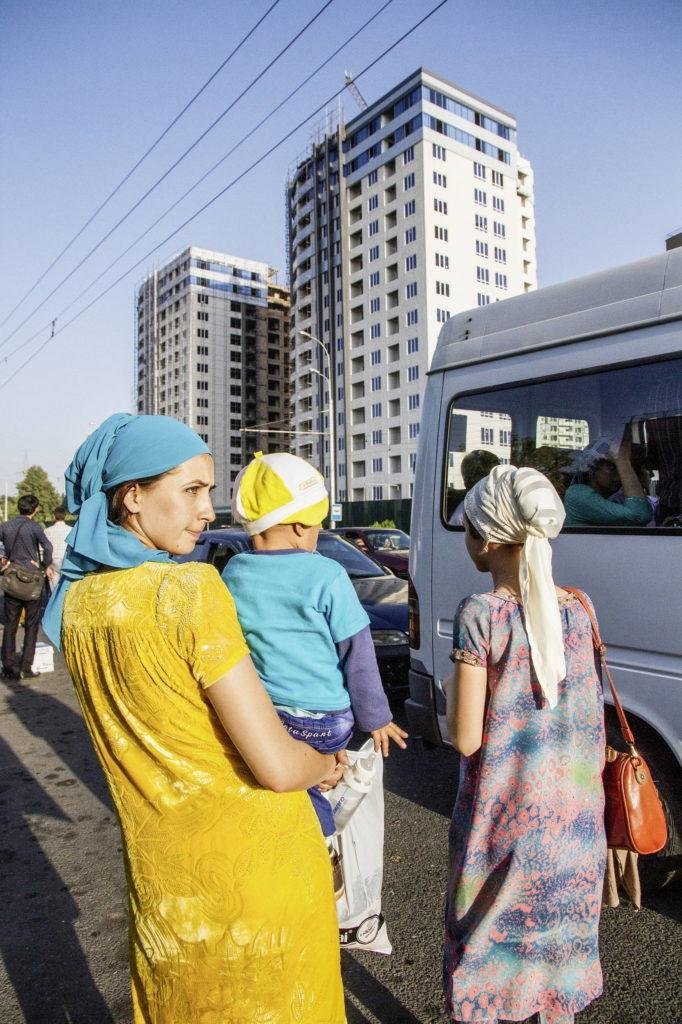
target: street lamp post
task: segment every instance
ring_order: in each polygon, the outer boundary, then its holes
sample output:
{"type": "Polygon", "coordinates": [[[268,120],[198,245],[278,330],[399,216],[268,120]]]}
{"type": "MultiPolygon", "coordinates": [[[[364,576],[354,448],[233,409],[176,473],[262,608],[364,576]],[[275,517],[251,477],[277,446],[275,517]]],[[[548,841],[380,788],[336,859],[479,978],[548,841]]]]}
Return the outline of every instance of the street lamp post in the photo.
{"type": "MultiPolygon", "coordinates": [[[[330,505],[334,505],[336,501],[336,493],[335,470],[336,463],[335,454],[335,415],[332,376],[331,356],[328,348],[321,340],[305,330],[299,330],[297,333],[304,338],[316,343],[322,351],[327,361],[328,377],[312,367],[308,368],[311,372],[315,373],[324,380],[328,388],[328,410],[329,424],[328,428],[329,438],[329,483],[330,505]]],[[[332,530],[335,525],[333,518],[330,523],[332,530]]]]}

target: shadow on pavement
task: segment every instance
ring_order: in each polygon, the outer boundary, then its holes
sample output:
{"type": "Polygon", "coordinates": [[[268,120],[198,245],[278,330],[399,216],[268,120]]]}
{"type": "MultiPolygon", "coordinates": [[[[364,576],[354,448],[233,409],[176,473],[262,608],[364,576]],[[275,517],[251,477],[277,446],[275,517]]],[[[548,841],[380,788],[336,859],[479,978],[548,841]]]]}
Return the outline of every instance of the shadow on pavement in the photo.
{"type": "MultiPolygon", "coordinates": [[[[382,1024],[420,1024],[420,1021],[397,1000],[394,995],[361,964],[345,951],[342,955],[342,971],[345,990],[351,993],[374,1018],[380,1020],[382,1024]]],[[[367,1017],[351,1003],[347,1002],[347,1024],[367,1024],[367,1017]]]]}
{"type": "MultiPolygon", "coordinates": [[[[410,737],[407,750],[403,751],[392,745],[390,754],[385,763],[384,784],[385,790],[450,819],[458,785],[458,758],[456,752],[450,747],[427,748],[420,741],[410,737]]],[[[396,709],[395,720],[403,728],[408,729],[403,709],[396,709]]]]}
{"type": "MultiPolygon", "coordinates": [[[[72,774],[109,810],[112,806],[107,786],[82,718],[59,700],[30,683],[3,681],[12,692],[7,701],[9,709],[13,712],[31,734],[44,740],[67,766],[72,774]]],[[[56,786],[71,784],[69,778],[54,782],[56,786]]]]}
{"type": "Polygon", "coordinates": [[[0,805],[4,827],[0,841],[0,897],[3,909],[3,921],[0,931],[0,949],[6,970],[27,1024],[113,1024],[113,1019],[93,980],[74,927],[79,911],[61,877],[41,848],[40,831],[55,822],[67,825],[70,821],[4,742],[0,739],[0,805]],[[35,816],[39,820],[29,821],[27,815],[35,816]]]}

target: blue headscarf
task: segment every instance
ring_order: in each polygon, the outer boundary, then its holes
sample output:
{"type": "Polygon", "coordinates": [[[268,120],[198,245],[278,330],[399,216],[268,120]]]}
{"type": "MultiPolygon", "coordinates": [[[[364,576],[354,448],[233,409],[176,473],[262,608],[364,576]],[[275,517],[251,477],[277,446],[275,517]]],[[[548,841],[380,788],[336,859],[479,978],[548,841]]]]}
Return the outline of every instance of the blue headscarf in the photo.
{"type": "Polygon", "coordinates": [[[146,547],[133,533],[108,520],[107,492],[124,482],[152,477],[172,469],[195,456],[209,453],[208,447],[193,430],[176,420],[164,416],[117,413],[105,420],[80,446],[65,473],[67,503],[69,511],[79,516],[67,539],[67,550],[62,563],[60,580],[48,603],[42,622],[43,630],[59,650],[64,599],[70,585],[103,566],[122,569],[137,566],[146,561],[167,561],[171,558],[167,552],[146,547]]]}

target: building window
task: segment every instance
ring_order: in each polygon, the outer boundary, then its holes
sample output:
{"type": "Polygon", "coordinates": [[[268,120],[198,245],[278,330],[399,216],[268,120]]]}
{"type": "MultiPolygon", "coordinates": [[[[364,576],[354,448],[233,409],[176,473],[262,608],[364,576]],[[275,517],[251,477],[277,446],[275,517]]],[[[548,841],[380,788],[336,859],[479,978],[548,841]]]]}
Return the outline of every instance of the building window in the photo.
{"type": "Polygon", "coordinates": [[[372,500],[383,500],[383,487],[380,485],[376,485],[372,487],[372,500]]]}
{"type": "Polygon", "coordinates": [[[502,429],[498,431],[499,437],[499,444],[507,446],[511,445],[512,434],[510,430],[502,430],[502,429]]]}
{"type": "Polygon", "coordinates": [[[337,390],[337,400],[339,401],[343,400],[344,396],[344,388],[342,387],[338,387],[337,390]]]}
{"type": "Polygon", "coordinates": [[[406,299],[410,299],[416,297],[417,293],[417,282],[411,282],[406,285],[405,291],[406,299]]]}
{"type": "Polygon", "coordinates": [[[371,379],[371,391],[377,391],[381,390],[381,378],[382,377],[378,376],[371,379]]]}
{"type": "Polygon", "coordinates": [[[380,284],[380,271],[376,271],[371,273],[369,279],[369,283],[370,287],[374,287],[380,284]]]}
{"type": "Polygon", "coordinates": [[[418,312],[415,308],[415,310],[411,310],[406,313],[406,322],[407,326],[415,325],[418,321],[418,312]]]}
{"type": "Polygon", "coordinates": [[[474,190],[474,200],[476,204],[485,206],[487,203],[487,193],[483,190],[476,188],[474,190]]]}
{"type": "Polygon", "coordinates": [[[368,226],[368,235],[372,236],[376,235],[379,231],[379,223],[378,218],[377,220],[371,221],[368,226]]]}
{"type": "Polygon", "coordinates": [[[420,397],[419,393],[415,393],[408,396],[408,410],[414,410],[420,407],[420,397]]]}
{"type": "Polygon", "coordinates": [[[506,249],[496,246],[494,249],[494,255],[495,261],[502,263],[507,263],[506,249]]]}
{"type": "Polygon", "coordinates": [[[404,216],[406,217],[414,215],[416,211],[416,200],[413,199],[404,204],[404,216]]]}
{"type": "Polygon", "coordinates": [[[207,321],[209,320],[209,316],[208,312],[200,310],[198,311],[197,312],[197,319],[201,321],[207,321]]]}
{"type": "Polygon", "coordinates": [[[496,272],[495,275],[495,282],[496,286],[502,289],[507,289],[508,283],[507,275],[502,273],[496,272]]]}
{"type": "Polygon", "coordinates": [[[405,176],[403,183],[405,191],[410,189],[415,186],[415,174],[416,173],[412,172],[405,176]]]}
{"type": "Polygon", "coordinates": [[[208,389],[208,381],[203,380],[196,382],[196,389],[202,391],[200,390],[207,391],[208,389]]]}
{"type": "Polygon", "coordinates": [[[383,461],[381,457],[377,457],[372,459],[372,472],[377,473],[383,471],[383,461]]]}
{"type": "Polygon", "coordinates": [[[409,455],[409,465],[410,471],[414,472],[416,469],[416,459],[417,457],[416,452],[410,452],[409,455]]]}
{"type": "Polygon", "coordinates": [[[433,171],[433,184],[443,187],[447,187],[447,176],[439,172],[433,171]]]}
{"type": "Polygon", "coordinates": [[[403,164],[405,165],[414,160],[414,147],[410,145],[403,154],[403,164]]]}
{"type": "Polygon", "coordinates": [[[378,179],[378,170],[374,170],[368,174],[367,179],[367,185],[370,187],[377,183],[378,179]]]}
{"type": "Polygon", "coordinates": [[[372,444],[377,445],[382,443],[382,429],[372,430],[372,444]]]}
{"type": "Polygon", "coordinates": [[[446,151],[444,147],[434,143],[432,146],[432,154],[434,158],[444,161],[446,160],[446,151]]]}
{"type": "Polygon", "coordinates": [[[379,202],[379,198],[377,193],[369,198],[368,203],[368,210],[370,211],[375,210],[378,206],[379,202]]]}
{"type": "Polygon", "coordinates": [[[379,338],[381,335],[381,324],[373,324],[370,328],[370,336],[372,340],[379,338]]]}
{"type": "Polygon", "coordinates": [[[370,357],[371,365],[377,365],[381,363],[381,350],[372,350],[370,357]]]}
{"type": "Polygon", "coordinates": [[[449,297],[450,293],[450,285],[446,282],[436,281],[436,294],[443,295],[449,297]]]}
{"type": "Polygon", "coordinates": [[[484,283],[489,283],[489,272],[488,268],[477,266],[477,281],[484,283]]]}
{"type": "Polygon", "coordinates": [[[448,211],[447,206],[447,202],[437,198],[434,198],[433,203],[434,207],[434,211],[446,215],[448,211]]]}
{"type": "Polygon", "coordinates": [[[449,269],[449,256],[439,253],[435,253],[435,265],[442,268],[449,269]]]}
{"type": "Polygon", "coordinates": [[[410,423],[408,428],[409,438],[414,440],[419,436],[420,428],[419,422],[413,422],[415,423],[410,423]]]}
{"type": "Polygon", "coordinates": [[[480,427],[481,437],[481,443],[490,445],[494,444],[494,429],[487,427],[480,427]]]}
{"type": "Polygon", "coordinates": [[[475,251],[478,256],[488,257],[489,253],[488,247],[488,243],[476,239],[475,246],[475,251]]]}
{"type": "Polygon", "coordinates": [[[479,214],[475,214],[475,229],[482,231],[487,231],[488,226],[488,222],[487,217],[483,216],[479,214]]]}
{"type": "Polygon", "coordinates": [[[419,349],[419,342],[417,337],[407,339],[407,354],[415,354],[419,349]]]}
{"type": "Polygon", "coordinates": [[[373,314],[379,312],[380,306],[380,301],[381,301],[379,297],[375,297],[370,300],[370,313],[373,314]]]}
{"type": "Polygon", "coordinates": [[[405,268],[406,272],[416,269],[417,263],[417,254],[412,254],[407,256],[405,260],[405,268]]]}
{"type": "Polygon", "coordinates": [[[201,338],[208,339],[209,335],[208,329],[204,328],[198,328],[196,333],[197,337],[201,338]]]}
{"type": "Polygon", "coordinates": [[[369,261],[376,261],[379,257],[380,251],[378,246],[372,246],[369,251],[369,261]]]}
{"type": "Polygon", "coordinates": [[[436,225],[434,229],[434,234],[436,239],[443,241],[448,241],[448,229],[436,225]]]}
{"type": "Polygon", "coordinates": [[[382,412],[382,406],[381,402],[371,404],[371,414],[372,418],[377,418],[381,416],[382,412]]]}
{"type": "Polygon", "coordinates": [[[450,315],[449,311],[439,308],[438,307],[436,311],[437,317],[437,321],[441,323],[445,322],[449,319],[450,315]]]}
{"type": "Polygon", "coordinates": [[[475,177],[480,179],[485,180],[486,176],[486,169],[484,165],[478,162],[473,162],[473,172],[475,177]]]}
{"type": "Polygon", "coordinates": [[[408,228],[405,232],[405,244],[410,244],[416,241],[417,233],[415,226],[408,228]]]}
{"type": "Polygon", "coordinates": [[[492,182],[494,186],[503,187],[504,182],[503,173],[493,170],[491,173],[492,182]]]}
{"type": "Polygon", "coordinates": [[[490,304],[490,296],[484,293],[479,292],[477,295],[477,304],[480,308],[480,306],[485,306],[490,304]]]}
{"type": "Polygon", "coordinates": [[[497,196],[493,196],[492,201],[493,208],[498,212],[504,213],[505,209],[505,202],[502,198],[497,196]]]}
{"type": "Polygon", "coordinates": [[[408,382],[413,382],[419,378],[419,365],[414,365],[409,367],[408,368],[408,382]]]}
{"type": "Polygon", "coordinates": [[[502,238],[506,237],[506,232],[505,225],[502,223],[497,221],[493,221],[493,232],[495,236],[502,238]]]}

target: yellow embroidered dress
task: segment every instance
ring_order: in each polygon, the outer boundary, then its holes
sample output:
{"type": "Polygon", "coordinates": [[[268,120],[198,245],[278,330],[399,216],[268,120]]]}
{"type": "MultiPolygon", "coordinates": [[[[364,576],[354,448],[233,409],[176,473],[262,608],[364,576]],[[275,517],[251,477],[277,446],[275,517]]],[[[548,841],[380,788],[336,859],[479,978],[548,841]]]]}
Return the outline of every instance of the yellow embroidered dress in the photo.
{"type": "Polygon", "coordinates": [[[338,1024],[345,1022],[339,963],[338,934],[327,851],[307,793],[275,794],[259,786],[223,730],[203,690],[229,671],[247,652],[230,595],[212,566],[147,562],[135,568],[90,575],[70,587],[65,604],[61,642],[88,727],[108,781],[122,829],[129,890],[130,949],[135,1024],[338,1024]]]}

